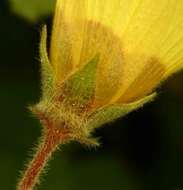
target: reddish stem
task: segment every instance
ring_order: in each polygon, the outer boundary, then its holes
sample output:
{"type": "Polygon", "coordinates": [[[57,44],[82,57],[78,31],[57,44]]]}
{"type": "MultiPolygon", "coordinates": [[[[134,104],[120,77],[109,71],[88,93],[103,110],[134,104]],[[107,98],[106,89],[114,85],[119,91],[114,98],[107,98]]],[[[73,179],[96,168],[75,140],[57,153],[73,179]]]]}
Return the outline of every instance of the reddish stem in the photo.
{"type": "Polygon", "coordinates": [[[50,128],[46,128],[44,138],[43,136],[43,140],[41,143],[38,147],[38,149],[33,159],[28,166],[28,167],[18,185],[18,190],[32,190],[39,181],[39,178],[43,170],[52,154],[57,148],[59,144],[63,143],[63,141],[67,138],[68,134],[67,131],[61,130],[61,128],[53,127],[48,127],[50,128]]]}

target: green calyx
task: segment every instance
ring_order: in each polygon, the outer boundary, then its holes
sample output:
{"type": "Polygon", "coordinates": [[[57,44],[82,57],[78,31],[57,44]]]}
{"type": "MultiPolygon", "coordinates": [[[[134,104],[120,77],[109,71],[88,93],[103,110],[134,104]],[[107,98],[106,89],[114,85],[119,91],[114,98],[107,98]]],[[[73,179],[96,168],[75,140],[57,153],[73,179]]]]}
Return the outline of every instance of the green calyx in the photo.
{"type": "Polygon", "coordinates": [[[65,81],[58,85],[58,81],[55,81],[55,75],[53,67],[50,63],[47,53],[47,33],[46,26],[44,26],[42,32],[40,46],[41,65],[42,85],[42,97],[40,103],[30,109],[37,115],[45,115],[48,120],[54,121],[57,126],[61,123],[64,123],[64,128],[67,128],[70,132],[70,139],[79,142],[88,146],[99,146],[98,140],[92,137],[92,134],[95,129],[124,116],[129,113],[141,107],[146,103],[153,100],[156,95],[156,92],[139,100],[131,103],[123,104],[109,104],[99,108],[91,107],[90,106],[95,98],[96,80],[97,67],[99,62],[99,56],[96,56],[92,59],[85,65],[81,68],[69,76],[65,81]]]}
{"type": "Polygon", "coordinates": [[[66,102],[71,105],[73,104],[82,107],[84,106],[91,101],[94,96],[95,91],[96,77],[97,66],[99,61],[99,57],[97,56],[96,56],[91,60],[82,68],[75,72],[69,77],[61,84],[58,84],[58,80],[56,85],[61,86],[61,88],[55,87],[55,80],[54,71],[52,66],[50,63],[47,53],[47,31],[46,26],[44,26],[42,32],[40,44],[41,69],[42,81],[42,99],[48,99],[53,97],[53,95],[59,96],[63,96],[66,102]]]}

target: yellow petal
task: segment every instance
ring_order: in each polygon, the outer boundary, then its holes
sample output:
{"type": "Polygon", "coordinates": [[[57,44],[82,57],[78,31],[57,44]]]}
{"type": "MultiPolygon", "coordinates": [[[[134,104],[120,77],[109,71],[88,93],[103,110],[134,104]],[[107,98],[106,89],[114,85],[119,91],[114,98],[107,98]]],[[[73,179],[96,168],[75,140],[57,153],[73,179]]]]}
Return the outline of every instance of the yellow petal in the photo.
{"type": "Polygon", "coordinates": [[[109,101],[116,91],[120,88],[121,84],[121,78],[123,67],[123,53],[121,41],[119,37],[113,33],[112,29],[104,25],[98,20],[91,16],[97,11],[98,16],[101,11],[102,5],[104,5],[104,0],[102,4],[100,4],[100,1],[90,1],[80,0],[76,1],[70,0],[57,0],[56,13],[53,30],[52,36],[51,53],[51,61],[56,71],[56,75],[57,81],[61,81],[65,79],[71,72],[73,72],[87,63],[97,55],[95,54],[99,54],[100,59],[97,72],[97,78],[96,91],[95,104],[103,104],[109,101]]]}
{"type": "Polygon", "coordinates": [[[129,54],[131,53],[135,55],[135,52],[151,57],[156,57],[167,67],[166,76],[174,72],[183,67],[183,0],[154,0],[156,1],[148,0],[142,0],[139,5],[135,13],[131,18],[129,24],[124,28],[126,28],[122,35],[123,40],[125,49],[129,54]]]}
{"type": "Polygon", "coordinates": [[[152,91],[162,80],[183,67],[183,0],[177,0],[110,0],[57,0],[56,11],[53,29],[51,47],[51,62],[56,70],[58,82],[64,80],[70,73],[75,71],[79,67],[85,64],[97,54],[100,54],[100,60],[97,77],[96,94],[96,104],[101,105],[108,102],[121,101],[129,101],[133,99],[138,98],[152,91]],[[151,63],[150,59],[157,60],[151,63]],[[149,70],[146,75],[147,68],[149,70]]]}
{"type": "Polygon", "coordinates": [[[159,62],[159,60],[155,58],[151,58],[145,62],[145,66],[141,71],[136,78],[135,78],[129,83],[128,74],[130,75],[130,70],[129,73],[125,73],[126,74],[124,80],[126,82],[123,86],[123,91],[120,92],[120,98],[118,98],[118,94],[115,94],[117,95],[113,97],[113,102],[124,103],[128,103],[136,101],[140,99],[141,99],[149,94],[158,86],[160,82],[163,78],[165,74],[165,70],[166,72],[164,65],[159,62]],[[131,85],[126,85],[129,84],[130,84],[131,85]]]}
{"type": "Polygon", "coordinates": [[[151,92],[162,80],[166,78],[173,73],[183,68],[183,1],[179,0],[169,0],[171,1],[163,0],[152,1],[150,0],[142,0],[139,5],[134,14],[131,18],[126,28],[122,34],[123,43],[125,51],[125,65],[123,79],[123,86],[115,96],[112,101],[116,101],[118,96],[119,100],[117,101],[129,101],[135,98],[140,98],[151,92]],[[153,57],[153,62],[148,60],[152,60],[153,57]]]}
{"type": "Polygon", "coordinates": [[[82,32],[84,29],[83,22],[80,20],[83,20],[85,15],[85,9],[83,9],[85,1],[80,0],[76,1],[68,0],[57,0],[55,14],[54,22],[53,27],[50,52],[51,62],[53,65],[55,69],[56,73],[56,78],[61,81],[61,80],[65,79],[70,72],[73,71],[74,67],[74,59],[78,59],[71,53],[74,52],[76,56],[80,57],[80,51],[83,37],[82,32]]]}

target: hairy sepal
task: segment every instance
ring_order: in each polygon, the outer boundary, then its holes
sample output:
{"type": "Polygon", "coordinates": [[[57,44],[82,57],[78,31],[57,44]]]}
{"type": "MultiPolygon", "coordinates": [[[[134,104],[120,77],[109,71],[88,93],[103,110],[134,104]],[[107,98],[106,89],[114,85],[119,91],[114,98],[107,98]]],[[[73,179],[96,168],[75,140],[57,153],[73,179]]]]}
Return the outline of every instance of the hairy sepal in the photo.
{"type": "Polygon", "coordinates": [[[96,56],[88,62],[85,66],[77,71],[73,74],[66,80],[62,86],[63,92],[62,96],[67,100],[65,101],[71,105],[73,105],[76,107],[82,108],[86,106],[89,102],[91,102],[93,98],[95,93],[96,83],[96,76],[97,66],[99,61],[99,57],[97,56],[96,56]]]}
{"type": "Polygon", "coordinates": [[[47,48],[47,29],[46,25],[44,25],[42,30],[40,44],[40,49],[41,67],[41,72],[42,90],[42,100],[45,99],[50,99],[53,94],[54,78],[54,71],[52,65],[51,65],[48,57],[47,48]]]}
{"type": "Polygon", "coordinates": [[[146,103],[151,101],[155,98],[156,94],[157,93],[154,93],[152,94],[132,103],[118,105],[112,104],[114,105],[109,105],[101,108],[95,111],[90,115],[88,119],[87,128],[90,130],[100,127],[107,123],[109,123],[119,118],[123,117],[134,110],[135,110],[141,107],[146,103]]]}

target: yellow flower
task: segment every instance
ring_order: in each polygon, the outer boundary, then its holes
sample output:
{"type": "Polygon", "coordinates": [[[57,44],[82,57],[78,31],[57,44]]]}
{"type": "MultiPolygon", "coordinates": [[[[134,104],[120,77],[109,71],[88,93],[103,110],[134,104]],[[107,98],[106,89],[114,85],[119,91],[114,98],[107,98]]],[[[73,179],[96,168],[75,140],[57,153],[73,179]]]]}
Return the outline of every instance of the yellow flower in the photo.
{"type": "Polygon", "coordinates": [[[37,112],[46,113],[47,116],[58,123],[66,123],[72,137],[78,137],[74,140],[88,139],[93,129],[124,115],[141,106],[145,103],[153,99],[155,95],[153,92],[158,85],[169,76],[183,67],[183,0],[129,0],[57,0],[51,40],[50,55],[50,62],[47,57],[46,52],[46,27],[43,31],[41,46],[41,52],[43,76],[43,97],[40,103],[36,107],[37,112]]]}
{"type": "Polygon", "coordinates": [[[18,185],[18,190],[32,189],[37,184],[39,175],[53,152],[61,144],[75,140],[86,145],[98,145],[98,141],[91,136],[95,128],[99,127],[140,107],[145,103],[153,99],[155,93],[153,92],[158,85],[169,76],[183,68],[183,0],[57,0],[51,40],[49,59],[47,53],[47,36],[46,27],[43,28],[42,36],[40,46],[40,51],[42,67],[42,96],[40,102],[31,108],[33,112],[37,115],[45,127],[44,130],[42,141],[33,160],[30,164],[22,179],[18,185]]]}

